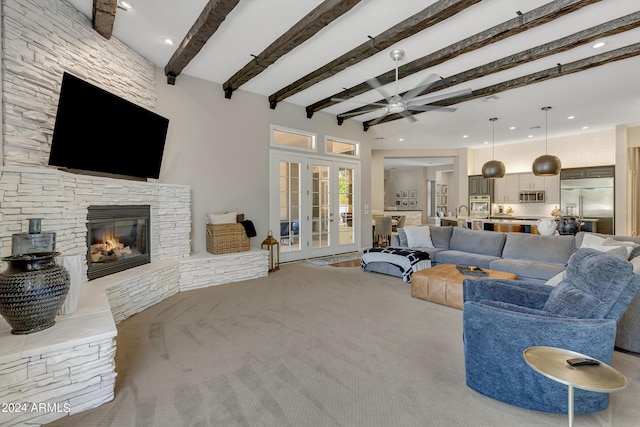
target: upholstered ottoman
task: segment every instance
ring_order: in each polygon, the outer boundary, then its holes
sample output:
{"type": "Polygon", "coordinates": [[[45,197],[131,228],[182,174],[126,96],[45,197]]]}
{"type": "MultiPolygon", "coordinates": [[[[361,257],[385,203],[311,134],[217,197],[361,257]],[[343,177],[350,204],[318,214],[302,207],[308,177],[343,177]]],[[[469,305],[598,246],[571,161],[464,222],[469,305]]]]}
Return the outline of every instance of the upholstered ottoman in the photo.
{"type": "MultiPolygon", "coordinates": [[[[411,293],[412,297],[448,306],[459,309],[463,309],[463,280],[475,277],[466,275],[459,272],[455,264],[442,264],[431,268],[417,272],[412,276],[411,287],[411,293]]],[[[488,274],[482,278],[487,277],[501,279],[517,279],[516,274],[497,271],[483,268],[482,270],[488,274]]]]}
{"type": "Polygon", "coordinates": [[[411,283],[412,274],[423,269],[427,269],[431,266],[431,262],[429,254],[423,251],[411,249],[394,247],[376,247],[365,249],[361,258],[361,266],[363,271],[380,273],[400,277],[407,283],[411,283]]]}

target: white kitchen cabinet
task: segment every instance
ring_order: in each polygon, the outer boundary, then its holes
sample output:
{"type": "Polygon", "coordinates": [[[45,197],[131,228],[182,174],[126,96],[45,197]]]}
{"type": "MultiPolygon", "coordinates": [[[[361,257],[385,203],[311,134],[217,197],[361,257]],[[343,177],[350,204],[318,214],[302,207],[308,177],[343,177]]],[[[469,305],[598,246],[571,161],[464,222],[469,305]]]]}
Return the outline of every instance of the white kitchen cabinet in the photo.
{"type": "Polygon", "coordinates": [[[554,176],[544,176],[545,203],[560,203],[560,178],[558,174],[554,176]]]}
{"type": "Polygon", "coordinates": [[[518,174],[519,178],[519,189],[524,191],[529,190],[545,190],[545,179],[541,176],[537,176],[532,173],[521,173],[523,174],[518,174]]]}
{"type": "Polygon", "coordinates": [[[519,174],[507,174],[502,178],[498,178],[494,180],[494,203],[500,204],[503,203],[518,203],[519,174]]]}

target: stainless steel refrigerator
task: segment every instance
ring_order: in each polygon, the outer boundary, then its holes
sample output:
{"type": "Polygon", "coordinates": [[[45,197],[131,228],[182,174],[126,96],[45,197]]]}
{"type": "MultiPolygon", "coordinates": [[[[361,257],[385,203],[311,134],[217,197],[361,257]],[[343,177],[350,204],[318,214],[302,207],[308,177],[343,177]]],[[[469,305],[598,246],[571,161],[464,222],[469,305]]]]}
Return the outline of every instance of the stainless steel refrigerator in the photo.
{"type": "Polygon", "coordinates": [[[587,231],[594,231],[605,234],[614,234],[614,177],[606,177],[604,178],[593,178],[561,180],[560,184],[561,192],[560,196],[561,210],[564,215],[574,215],[579,216],[585,219],[595,219],[595,230],[589,230],[590,224],[586,223],[582,230],[587,231]]]}

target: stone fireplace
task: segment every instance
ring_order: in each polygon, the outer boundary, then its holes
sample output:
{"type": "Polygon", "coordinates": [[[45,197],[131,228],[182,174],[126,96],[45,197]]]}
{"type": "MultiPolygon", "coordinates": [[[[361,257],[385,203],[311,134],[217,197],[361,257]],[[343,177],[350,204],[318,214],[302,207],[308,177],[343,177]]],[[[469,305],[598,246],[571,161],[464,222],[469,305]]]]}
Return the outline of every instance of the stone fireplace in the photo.
{"type": "Polygon", "coordinates": [[[150,205],[101,205],[95,206],[88,206],[87,225],[87,245],[88,249],[87,262],[87,275],[90,280],[149,263],[151,258],[150,249],[150,205]]]}

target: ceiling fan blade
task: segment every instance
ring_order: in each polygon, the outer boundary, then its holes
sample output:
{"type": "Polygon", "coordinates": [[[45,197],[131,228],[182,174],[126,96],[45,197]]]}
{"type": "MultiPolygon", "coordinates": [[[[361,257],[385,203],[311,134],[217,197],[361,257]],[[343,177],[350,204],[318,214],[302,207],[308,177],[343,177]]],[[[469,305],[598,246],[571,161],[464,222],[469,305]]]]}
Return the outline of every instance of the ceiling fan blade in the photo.
{"type": "Polygon", "coordinates": [[[389,94],[383,89],[381,84],[380,83],[376,78],[372,78],[372,79],[367,80],[367,84],[371,87],[379,92],[388,102],[392,102],[393,100],[389,94]]]}
{"type": "Polygon", "coordinates": [[[425,105],[421,106],[412,106],[408,108],[413,111],[418,111],[422,112],[431,111],[452,112],[454,112],[458,109],[453,107],[436,106],[425,105]]]}
{"type": "Polygon", "coordinates": [[[377,109],[371,109],[359,111],[349,112],[343,113],[336,115],[339,117],[347,117],[361,115],[380,110],[380,108],[375,108],[377,109]]]}
{"type": "Polygon", "coordinates": [[[467,88],[458,91],[450,92],[440,95],[435,95],[422,98],[417,98],[412,100],[407,103],[409,107],[419,106],[442,100],[471,94],[472,92],[471,88],[467,88]]]}
{"type": "Polygon", "coordinates": [[[405,110],[406,111],[402,111],[400,114],[409,121],[412,122],[416,122],[417,120],[409,111],[405,110]]]}
{"type": "Polygon", "coordinates": [[[406,93],[402,98],[405,102],[411,100],[436,82],[436,81],[442,77],[432,73],[427,76],[422,82],[422,83],[406,93]]]}
{"type": "Polygon", "coordinates": [[[374,125],[378,123],[385,118],[388,114],[384,114],[379,117],[375,119],[368,123],[369,127],[370,126],[374,125]]]}
{"type": "Polygon", "coordinates": [[[356,101],[357,100],[338,98],[331,98],[331,101],[336,102],[350,102],[365,105],[373,105],[385,107],[388,105],[386,104],[374,102],[356,101]]]}

